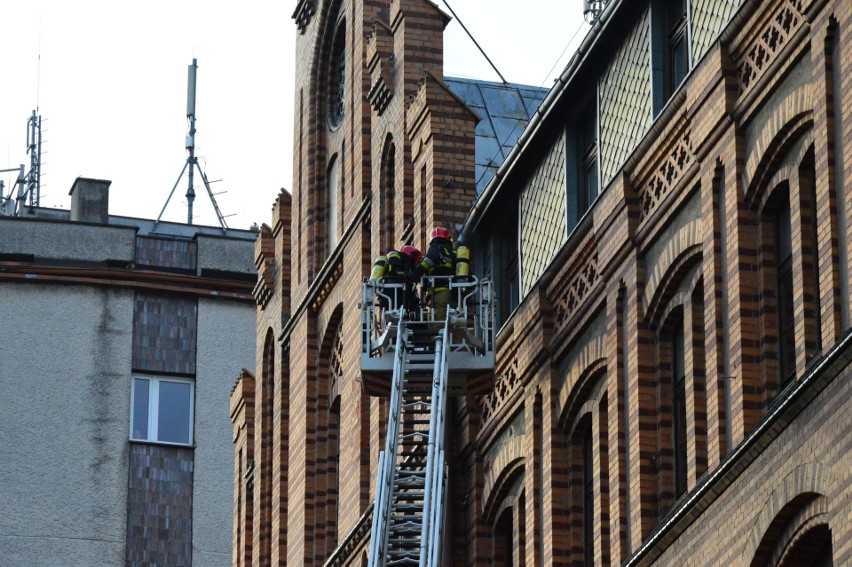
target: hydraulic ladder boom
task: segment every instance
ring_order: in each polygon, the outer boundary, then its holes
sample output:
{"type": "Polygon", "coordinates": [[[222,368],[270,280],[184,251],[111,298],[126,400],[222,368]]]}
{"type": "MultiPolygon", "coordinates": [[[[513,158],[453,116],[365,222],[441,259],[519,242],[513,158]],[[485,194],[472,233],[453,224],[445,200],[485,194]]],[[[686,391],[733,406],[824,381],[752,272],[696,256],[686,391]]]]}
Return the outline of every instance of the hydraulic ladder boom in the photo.
{"type": "Polygon", "coordinates": [[[398,324],[386,443],[386,449],[380,454],[369,561],[371,567],[405,565],[425,567],[440,565],[446,495],[446,469],[444,455],[445,422],[448,375],[447,359],[448,347],[448,323],[439,331],[407,322],[403,312],[398,324]],[[431,366],[431,382],[426,371],[431,366]],[[423,345],[424,338],[433,345],[423,345]]]}
{"type": "Polygon", "coordinates": [[[388,420],[385,448],[379,455],[368,566],[372,567],[399,566],[438,567],[442,562],[446,509],[448,467],[445,452],[447,401],[449,396],[485,395],[493,389],[494,352],[494,309],[490,281],[473,277],[440,279],[432,276],[421,282],[423,288],[435,288],[441,282],[451,290],[452,300],[443,321],[436,319],[437,309],[432,305],[420,304],[414,308],[406,298],[406,283],[365,279],[362,290],[361,313],[361,377],[363,391],[369,395],[389,397],[388,420]]]}

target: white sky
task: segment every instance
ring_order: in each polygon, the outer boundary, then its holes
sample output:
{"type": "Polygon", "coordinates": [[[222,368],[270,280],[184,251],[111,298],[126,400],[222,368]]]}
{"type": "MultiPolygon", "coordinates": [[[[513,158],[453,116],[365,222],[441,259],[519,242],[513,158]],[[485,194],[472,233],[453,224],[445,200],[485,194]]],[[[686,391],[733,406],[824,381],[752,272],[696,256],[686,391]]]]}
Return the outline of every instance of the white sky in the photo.
{"type": "MultiPolygon", "coordinates": [[[[281,187],[291,189],[294,43],[297,28],[291,17],[296,1],[244,0],[240,3],[217,0],[150,0],[144,3],[109,0],[3,0],[0,19],[0,170],[30,164],[26,149],[26,122],[37,104],[43,120],[42,206],[68,208],[68,192],[77,175],[111,180],[110,214],[156,218],[185,163],[187,65],[198,58],[196,153],[210,180],[220,208],[232,228],[247,228],[253,223],[269,222],[271,204],[281,187]]],[[[586,33],[581,0],[448,0],[455,11],[508,81],[549,87],[586,33]]],[[[445,31],[445,75],[499,80],[455,20],[445,31]]],[[[200,179],[196,174],[195,224],[216,224],[216,218],[200,179]]],[[[186,221],[186,179],[184,175],[163,216],[164,220],[186,221]]],[[[17,174],[2,173],[7,196],[17,174]]]]}

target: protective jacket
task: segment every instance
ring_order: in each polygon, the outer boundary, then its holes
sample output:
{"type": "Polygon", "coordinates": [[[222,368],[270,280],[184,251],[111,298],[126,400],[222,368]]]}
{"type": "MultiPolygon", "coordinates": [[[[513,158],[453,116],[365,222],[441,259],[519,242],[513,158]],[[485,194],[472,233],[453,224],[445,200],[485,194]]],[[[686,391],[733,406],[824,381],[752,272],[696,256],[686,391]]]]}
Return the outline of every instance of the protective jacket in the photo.
{"type": "Polygon", "coordinates": [[[387,262],[387,266],[385,274],[386,277],[390,276],[405,277],[414,267],[412,258],[408,254],[395,250],[391,250],[386,254],[387,262]]]}
{"type": "MultiPolygon", "coordinates": [[[[418,265],[414,268],[414,274],[415,278],[419,278],[425,275],[430,276],[453,276],[455,272],[455,254],[452,241],[444,238],[435,238],[430,241],[428,250],[418,265]]],[[[435,290],[448,289],[446,280],[437,283],[435,290]]]]}

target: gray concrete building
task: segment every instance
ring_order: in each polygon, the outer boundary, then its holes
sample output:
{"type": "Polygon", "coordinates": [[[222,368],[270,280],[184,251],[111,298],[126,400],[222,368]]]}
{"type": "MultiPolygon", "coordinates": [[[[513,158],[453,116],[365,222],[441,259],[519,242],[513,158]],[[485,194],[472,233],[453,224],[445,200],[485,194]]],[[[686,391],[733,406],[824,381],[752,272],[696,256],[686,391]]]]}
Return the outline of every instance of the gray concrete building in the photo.
{"type": "Polygon", "coordinates": [[[0,217],[0,543],[0,564],[4,567],[87,567],[124,565],[225,566],[231,563],[233,452],[228,408],[230,391],[242,367],[254,372],[255,305],[251,294],[256,278],[253,232],[108,216],[109,181],[78,178],[73,186],[71,211],[27,207],[17,217],[0,217]]]}

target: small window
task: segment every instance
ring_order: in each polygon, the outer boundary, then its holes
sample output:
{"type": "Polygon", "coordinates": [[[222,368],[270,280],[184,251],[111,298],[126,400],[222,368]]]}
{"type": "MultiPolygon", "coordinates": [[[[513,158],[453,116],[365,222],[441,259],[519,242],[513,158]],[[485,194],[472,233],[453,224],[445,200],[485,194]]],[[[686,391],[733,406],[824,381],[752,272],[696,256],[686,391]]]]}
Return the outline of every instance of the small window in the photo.
{"type": "Polygon", "coordinates": [[[134,377],[131,398],[131,440],[186,445],[191,445],[193,437],[193,404],[194,394],[192,381],[176,378],[134,377]]]}
{"type": "Polygon", "coordinates": [[[579,135],[580,163],[580,188],[578,196],[578,217],[583,215],[591,206],[598,194],[597,160],[597,142],[596,119],[593,107],[588,113],[580,128],[579,135]]]}

